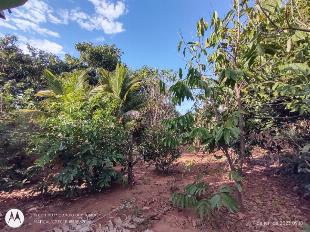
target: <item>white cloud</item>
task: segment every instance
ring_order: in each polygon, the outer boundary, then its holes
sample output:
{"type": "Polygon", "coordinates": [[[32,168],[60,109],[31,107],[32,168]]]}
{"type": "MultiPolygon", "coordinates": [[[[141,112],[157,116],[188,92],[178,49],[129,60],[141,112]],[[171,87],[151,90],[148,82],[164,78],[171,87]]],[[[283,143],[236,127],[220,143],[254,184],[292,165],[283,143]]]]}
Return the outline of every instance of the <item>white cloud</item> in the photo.
{"type": "Polygon", "coordinates": [[[15,30],[19,29],[23,31],[32,32],[37,33],[41,35],[46,36],[60,37],[59,33],[58,33],[47,28],[41,26],[41,24],[49,22],[55,24],[64,24],[68,23],[69,12],[65,10],[60,11],[62,16],[54,14],[54,11],[46,2],[42,1],[33,0],[29,0],[26,4],[18,8],[12,9],[12,14],[8,14],[6,22],[0,20],[0,26],[15,30]]]}
{"type": "Polygon", "coordinates": [[[12,30],[21,30],[25,32],[30,32],[39,34],[45,36],[60,37],[59,33],[49,29],[42,25],[47,23],[56,24],[67,24],[71,21],[76,22],[81,28],[89,31],[98,30],[102,30],[107,34],[113,34],[122,32],[124,29],[123,24],[118,20],[126,11],[126,7],[123,0],[118,0],[115,2],[108,0],[87,0],[94,6],[94,13],[90,14],[78,8],[74,9],[54,9],[46,3],[46,0],[29,0],[26,4],[19,8],[12,9],[13,13],[7,16],[7,21],[0,21],[0,27],[5,27],[12,30]]]}
{"type": "Polygon", "coordinates": [[[101,26],[106,34],[111,34],[118,33],[124,31],[123,26],[123,24],[118,22],[112,21],[110,21],[106,19],[100,19],[99,22],[101,26]]]}
{"type": "Polygon", "coordinates": [[[56,32],[49,30],[50,29],[40,27],[39,25],[31,21],[26,20],[18,18],[11,18],[12,22],[14,22],[15,26],[19,28],[20,30],[25,31],[29,31],[29,32],[33,31],[39,34],[43,35],[56,37],[60,37],[60,35],[56,32]]]}
{"type": "Polygon", "coordinates": [[[72,20],[78,23],[81,28],[91,31],[96,30],[103,30],[107,34],[112,34],[119,33],[124,31],[123,24],[117,21],[118,18],[125,13],[126,9],[124,2],[120,1],[113,3],[107,0],[89,0],[93,5],[95,9],[95,15],[90,15],[84,12],[79,9],[72,10],[70,15],[72,20]]]}
{"type": "Polygon", "coordinates": [[[119,1],[115,4],[108,2],[110,1],[104,0],[88,0],[94,5],[96,13],[102,16],[111,21],[117,19],[122,15],[124,14],[126,8],[124,2],[119,1]]]}
{"type": "Polygon", "coordinates": [[[16,14],[16,17],[22,18],[26,20],[29,20],[37,24],[42,23],[50,22],[54,24],[67,24],[68,22],[68,11],[64,9],[59,10],[59,13],[56,14],[54,9],[50,7],[47,3],[42,0],[42,1],[33,0],[29,0],[23,7],[17,8],[15,10],[14,14],[16,14]]]}
{"type": "Polygon", "coordinates": [[[95,29],[96,27],[92,21],[89,15],[79,9],[75,9],[71,11],[70,18],[72,20],[79,24],[81,28],[91,31],[95,29]]]}
{"type": "Polygon", "coordinates": [[[18,29],[14,26],[5,21],[1,20],[0,21],[0,27],[3,27],[14,30],[16,30],[18,29]]]}
{"type": "Polygon", "coordinates": [[[46,16],[47,14],[50,10],[48,5],[43,1],[38,1],[30,0],[22,7],[11,10],[13,11],[13,17],[17,17],[22,19],[29,20],[35,23],[40,23],[48,21],[46,16]]]}
{"type": "Polygon", "coordinates": [[[30,40],[29,39],[29,44],[33,46],[34,47],[38,48],[47,52],[49,52],[60,55],[60,54],[64,54],[63,47],[61,45],[54,42],[50,41],[46,39],[42,40],[34,39],[30,40]]]}
{"type": "Polygon", "coordinates": [[[29,51],[27,47],[27,43],[28,44],[43,51],[52,53],[57,55],[61,55],[65,54],[64,49],[63,51],[63,46],[59,44],[49,40],[45,39],[41,40],[42,39],[35,39],[29,38],[22,36],[19,35],[18,37],[20,42],[19,47],[26,53],[30,52],[29,51]]]}
{"type": "Polygon", "coordinates": [[[48,16],[49,22],[50,22],[54,24],[68,24],[69,16],[69,11],[64,9],[60,11],[62,16],[63,17],[59,17],[54,15],[50,12],[49,11],[48,16]]]}

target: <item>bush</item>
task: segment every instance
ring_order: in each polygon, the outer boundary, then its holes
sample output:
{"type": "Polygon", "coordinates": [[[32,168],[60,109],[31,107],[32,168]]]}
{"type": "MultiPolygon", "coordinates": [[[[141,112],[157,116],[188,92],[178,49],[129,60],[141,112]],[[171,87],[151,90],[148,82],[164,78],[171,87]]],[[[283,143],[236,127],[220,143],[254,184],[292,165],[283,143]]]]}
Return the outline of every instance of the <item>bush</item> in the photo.
{"type": "Polygon", "coordinates": [[[22,119],[16,115],[12,114],[7,114],[3,113],[5,114],[0,115],[0,177],[0,191],[2,190],[6,191],[11,189],[23,187],[27,183],[31,181],[34,170],[33,166],[34,157],[28,157],[26,150],[29,134],[33,128],[30,128],[25,119],[22,119]]]}
{"type": "Polygon", "coordinates": [[[148,129],[144,132],[142,144],[141,142],[140,147],[140,152],[146,162],[154,161],[156,169],[164,172],[168,170],[171,165],[181,154],[180,150],[178,148],[178,142],[176,139],[176,135],[172,132],[162,127],[152,127],[148,129]]]}
{"type": "Polygon", "coordinates": [[[99,191],[109,186],[112,181],[117,180],[121,175],[113,168],[118,164],[124,164],[124,157],[123,155],[126,150],[128,138],[128,134],[120,124],[114,115],[118,103],[107,95],[98,94],[86,100],[72,101],[66,100],[65,108],[61,109],[57,114],[50,115],[41,121],[41,131],[33,137],[33,152],[39,153],[40,157],[36,162],[43,167],[56,168],[56,172],[54,175],[55,184],[70,194],[75,194],[79,188],[84,187],[93,191],[99,191]]]}
{"type": "Polygon", "coordinates": [[[280,172],[286,174],[287,174],[294,178],[298,180],[298,182],[302,185],[303,189],[303,193],[304,197],[309,197],[310,195],[310,144],[308,143],[301,147],[301,148],[298,155],[290,154],[283,155],[280,160],[281,166],[280,172]]]}

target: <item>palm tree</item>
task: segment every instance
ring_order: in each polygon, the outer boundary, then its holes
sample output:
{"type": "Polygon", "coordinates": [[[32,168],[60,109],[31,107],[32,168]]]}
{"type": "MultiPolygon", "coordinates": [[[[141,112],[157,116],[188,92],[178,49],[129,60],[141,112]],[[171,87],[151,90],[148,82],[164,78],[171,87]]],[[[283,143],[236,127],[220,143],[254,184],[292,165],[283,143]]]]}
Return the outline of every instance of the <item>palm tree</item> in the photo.
{"type": "MultiPolygon", "coordinates": [[[[114,72],[109,72],[103,69],[102,68],[98,69],[99,77],[99,82],[100,84],[91,91],[90,94],[95,94],[99,91],[110,92],[115,98],[119,100],[120,104],[118,114],[117,116],[125,127],[129,121],[135,121],[140,118],[140,114],[139,109],[141,109],[144,104],[144,99],[142,91],[143,90],[142,83],[142,78],[139,76],[129,75],[126,67],[120,64],[118,64],[114,72]]],[[[127,161],[128,183],[131,188],[134,182],[133,167],[135,162],[133,156],[133,147],[135,143],[134,138],[134,134],[138,127],[133,127],[135,128],[131,128],[131,136],[130,143],[127,155],[127,161]]]]}
{"type": "MultiPolygon", "coordinates": [[[[100,92],[113,94],[111,95],[120,102],[119,108],[116,116],[122,124],[126,127],[129,125],[129,121],[131,122],[140,118],[140,114],[138,110],[144,105],[144,100],[142,92],[142,81],[141,77],[129,75],[125,66],[118,64],[114,72],[109,72],[101,68],[97,70],[99,75],[99,85],[91,89],[85,78],[86,71],[82,72],[78,71],[69,74],[64,78],[57,77],[48,70],[45,71],[44,74],[48,81],[48,89],[40,91],[35,96],[47,97],[49,101],[59,101],[64,102],[76,99],[80,97],[90,97],[99,93],[100,92]]],[[[136,127],[131,127],[130,132],[131,130],[127,156],[128,185],[132,186],[134,181],[133,168],[135,162],[133,158],[134,134],[136,127]]]]}
{"type": "MultiPolygon", "coordinates": [[[[47,89],[38,91],[35,95],[36,97],[40,97],[44,99],[43,103],[45,103],[44,106],[47,106],[46,109],[49,109],[50,103],[57,103],[63,107],[66,106],[62,104],[66,101],[75,101],[79,98],[83,98],[87,97],[87,93],[89,93],[90,88],[85,78],[86,72],[78,71],[71,73],[67,73],[65,78],[58,76],[54,75],[53,73],[48,70],[44,70],[43,74],[47,81],[47,89]]],[[[42,115],[43,111],[36,109],[25,109],[23,108],[16,111],[18,113],[22,116],[26,116],[32,119],[36,118],[42,115]]]]}
{"type": "Polygon", "coordinates": [[[95,94],[99,91],[110,92],[115,98],[119,100],[120,104],[118,115],[120,119],[132,118],[134,119],[139,117],[139,110],[143,106],[144,102],[143,95],[141,91],[142,89],[142,78],[138,76],[129,75],[126,67],[120,64],[118,64],[114,72],[109,72],[103,69],[102,68],[98,69],[99,77],[99,85],[92,90],[91,90],[90,94],[95,94]]]}
{"type": "Polygon", "coordinates": [[[72,73],[68,73],[65,78],[60,77],[55,75],[51,72],[48,70],[44,70],[43,76],[44,74],[45,78],[46,76],[48,89],[44,90],[41,90],[36,93],[36,96],[41,97],[46,97],[50,98],[55,99],[63,98],[68,95],[75,92],[84,92],[85,94],[90,91],[89,90],[89,85],[88,85],[85,77],[87,72],[85,71],[77,71],[72,73]]]}

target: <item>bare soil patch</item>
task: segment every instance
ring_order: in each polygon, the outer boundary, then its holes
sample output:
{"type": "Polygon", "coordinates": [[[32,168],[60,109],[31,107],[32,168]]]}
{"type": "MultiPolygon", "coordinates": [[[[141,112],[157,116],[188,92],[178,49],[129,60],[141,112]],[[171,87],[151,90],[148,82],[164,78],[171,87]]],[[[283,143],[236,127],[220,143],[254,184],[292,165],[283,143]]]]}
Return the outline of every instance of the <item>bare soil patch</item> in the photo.
{"type": "MultiPolygon", "coordinates": [[[[4,222],[4,216],[8,209],[13,208],[21,209],[25,215],[25,221],[21,228],[13,231],[56,231],[132,231],[177,232],[182,231],[186,232],[197,231],[266,231],[293,232],[302,230],[302,224],[310,221],[310,203],[294,191],[295,184],[288,179],[269,171],[270,166],[252,164],[247,166],[243,189],[244,210],[236,214],[230,214],[226,212],[218,212],[214,218],[202,221],[190,210],[179,210],[171,206],[170,199],[171,194],[198,178],[202,178],[215,189],[224,183],[232,184],[228,177],[228,168],[224,160],[216,160],[212,154],[195,154],[185,153],[178,160],[170,174],[159,174],[154,171],[153,167],[149,167],[145,164],[140,164],[135,167],[136,184],[132,190],[118,184],[105,192],[82,196],[71,200],[59,196],[44,198],[33,193],[31,188],[14,191],[10,193],[0,192],[0,211],[1,215],[0,226],[0,231],[12,231],[4,222]]],[[[259,151],[254,155],[254,160],[259,159],[262,155],[259,151]]]]}

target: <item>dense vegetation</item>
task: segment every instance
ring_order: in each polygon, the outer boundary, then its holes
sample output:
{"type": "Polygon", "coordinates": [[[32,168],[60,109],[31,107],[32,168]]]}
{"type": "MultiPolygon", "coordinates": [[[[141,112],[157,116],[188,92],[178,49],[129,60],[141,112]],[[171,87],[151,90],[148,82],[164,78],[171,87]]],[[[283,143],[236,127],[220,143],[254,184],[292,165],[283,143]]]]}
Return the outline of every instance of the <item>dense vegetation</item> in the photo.
{"type": "MultiPolygon", "coordinates": [[[[281,1],[258,1],[254,6],[248,1],[234,1],[233,7],[223,18],[219,18],[218,13],[214,12],[210,26],[202,17],[197,24],[197,40],[188,42],[181,40],[178,47],[183,56],[188,59],[187,74],[183,76],[184,71],[180,68],[179,75],[180,79],[171,87],[174,102],[180,103],[187,98],[195,102],[193,111],[181,120],[191,128],[190,139],[199,141],[203,149],[210,150],[221,149],[231,169],[231,175],[235,181],[238,192],[242,191],[241,178],[245,161],[251,154],[252,147],[258,144],[262,147],[269,149],[271,157],[281,154],[283,149],[288,146],[292,149],[290,153],[278,158],[287,172],[291,166],[291,174],[302,174],[305,190],[309,190],[309,124],[310,102],[309,35],[309,25],[310,19],[306,12],[310,9],[306,1],[289,1],[285,4],[281,1]]],[[[242,203],[241,194],[239,194],[239,202],[242,203]]]]}
{"type": "MultiPolygon", "coordinates": [[[[114,46],[104,45],[94,46],[88,43],[79,43],[75,46],[82,56],[77,58],[66,55],[63,61],[57,57],[29,47],[31,54],[25,54],[18,48],[17,39],[13,36],[7,36],[1,39],[1,134],[3,138],[1,146],[1,155],[2,189],[8,189],[15,185],[21,186],[21,183],[28,183],[35,172],[41,175],[38,181],[38,188],[43,192],[48,192],[48,186],[52,183],[72,194],[77,194],[82,187],[94,191],[99,191],[105,188],[115,180],[123,180],[123,175],[127,173],[128,181],[132,186],[134,179],[132,168],[139,157],[134,154],[146,144],[142,142],[148,133],[145,128],[160,127],[160,122],[165,119],[176,115],[175,109],[169,99],[169,95],[160,95],[159,80],[173,79],[173,74],[169,71],[158,71],[146,67],[135,71],[128,70],[120,60],[120,51],[114,46]],[[27,161],[27,156],[31,157],[32,162],[27,161]],[[116,172],[115,166],[122,166],[116,172]]],[[[169,165],[178,157],[173,155],[161,158],[155,157],[157,153],[148,149],[149,157],[145,160],[160,163],[162,169],[169,165]]],[[[165,152],[177,152],[177,147],[171,148],[167,147],[165,152]]],[[[155,144],[155,149],[161,149],[160,144],[155,144]]]]}
{"type": "Polygon", "coordinates": [[[141,160],[154,163],[157,170],[167,172],[175,160],[181,155],[180,148],[193,146],[199,150],[211,152],[221,149],[222,155],[230,169],[230,177],[235,183],[235,190],[223,185],[216,193],[208,194],[208,184],[198,180],[185,188],[184,192],[173,193],[172,203],[182,208],[194,207],[202,218],[209,215],[216,209],[225,207],[233,213],[242,207],[242,182],[245,164],[251,160],[251,151],[255,145],[270,151],[268,159],[276,159],[281,163],[279,171],[295,178],[304,190],[305,197],[309,196],[310,186],[310,18],[310,6],[307,0],[291,0],[286,2],[274,0],[252,2],[235,0],[232,9],[221,19],[215,11],[209,24],[202,17],[197,24],[197,39],[188,42],[182,37],[177,49],[188,62],[184,69],[180,68],[178,75],[170,71],[145,67],[138,70],[129,70],[121,60],[121,51],[113,45],[94,45],[90,43],[77,43],[76,48],[80,54],[78,58],[67,55],[62,59],[29,46],[29,55],[19,50],[17,38],[13,36],[6,36],[0,39],[0,160],[1,189],[8,190],[34,182],[42,193],[49,193],[51,186],[56,186],[70,195],[78,194],[82,191],[101,191],[115,182],[127,183],[132,188],[134,184],[134,166],[141,160]],[[187,99],[194,102],[192,111],[180,116],[174,107],[187,99]],[[236,192],[237,201],[233,196],[236,192]]]}

